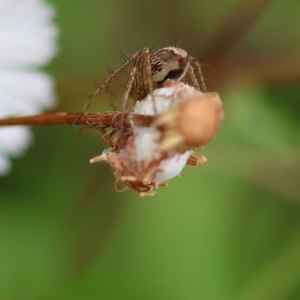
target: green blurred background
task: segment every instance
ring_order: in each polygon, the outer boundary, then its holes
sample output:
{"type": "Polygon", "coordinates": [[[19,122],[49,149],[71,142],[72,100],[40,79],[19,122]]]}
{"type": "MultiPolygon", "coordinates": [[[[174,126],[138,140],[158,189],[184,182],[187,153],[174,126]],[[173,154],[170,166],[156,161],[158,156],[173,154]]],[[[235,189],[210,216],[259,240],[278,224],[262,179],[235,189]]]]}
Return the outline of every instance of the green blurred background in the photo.
{"type": "MultiPolygon", "coordinates": [[[[97,131],[87,130],[80,135],[76,127],[48,127],[34,128],[35,142],[22,159],[15,160],[13,172],[8,176],[0,179],[0,299],[240,299],[300,299],[300,92],[300,54],[299,23],[300,1],[216,0],[157,1],[51,0],[57,11],[56,22],[60,28],[60,54],[47,69],[56,79],[59,102],[54,111],[80,111],[97,83],[101,83],[107,75],[105,67],[115,68],[122,63],[118,50],[129,55],[145,45],[156,49],[173,44],[182,38],[181,47],[202,60],[208,90],[219,92],[224,103],[225,119],[218,135],[203,151],[209,162],[198,167],[187,167],[180,178],[170,180],[168,188],[160,188],[155,197],[141,198],[133,190],[118,194],[114,190],[114,175],[107,164],[89,165],[89,158],[100,154],[106,146],[97,131]]],[[[91,110],[98,112],[110,109],[104,94],[101,99],[91,105],[91,110]]],[[[118,83],[113,91],[116,99],[122,92],[122,83],[118,83]]]]}

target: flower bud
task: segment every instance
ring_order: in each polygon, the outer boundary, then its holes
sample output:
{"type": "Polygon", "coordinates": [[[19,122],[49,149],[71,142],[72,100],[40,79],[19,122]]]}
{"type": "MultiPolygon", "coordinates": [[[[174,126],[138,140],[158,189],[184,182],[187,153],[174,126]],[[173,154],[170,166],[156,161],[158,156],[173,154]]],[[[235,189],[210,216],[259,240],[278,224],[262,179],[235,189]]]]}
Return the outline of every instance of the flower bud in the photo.
{"type": "Polygon", "coordinates": [[[217,93],[206,93],[196,98],[185,102],[184,102],[178,106],[163,113],[158,116],[154,124],[156,126],[162,131],[159,149],[163,151],[195,149],[199,148],[209,142],[214,137],[223,118],[223,114],[222,103],[217,93]]]}

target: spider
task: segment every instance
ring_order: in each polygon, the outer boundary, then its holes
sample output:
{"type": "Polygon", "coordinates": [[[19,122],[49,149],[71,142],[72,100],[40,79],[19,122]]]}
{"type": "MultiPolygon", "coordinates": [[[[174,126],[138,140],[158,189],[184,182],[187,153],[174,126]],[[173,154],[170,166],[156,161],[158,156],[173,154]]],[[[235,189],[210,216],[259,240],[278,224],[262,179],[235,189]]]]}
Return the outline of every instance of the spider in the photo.
{"type": "Polygon", "coordinates": [[[123,55],[125,62],[108,76],[104,83],[98,87],[93,95],[89,99],[85,108],[87,108],[94,97],[104,89],[108,89],[112,82],[130,65],[132,65],[123,96],[122,103],[122,112],[125,113],[128,104],[128,100],[130,97],[137,101],[144,99],[148,94],[152,94],[154,89],[162,87],[164,82],[168,79],[179,81],[183,79],[188,72],[190,75],[193,85],[197,90],[206,91],[200,63],[197,59],[191,56],[183,49],[175,47],[165,47],[151,54],[149,48],[144,48],[138,51],[127,58],[123,55]],[[195,74],[195,70],[197,72],[200,80],[200,84],[195,74]]]}

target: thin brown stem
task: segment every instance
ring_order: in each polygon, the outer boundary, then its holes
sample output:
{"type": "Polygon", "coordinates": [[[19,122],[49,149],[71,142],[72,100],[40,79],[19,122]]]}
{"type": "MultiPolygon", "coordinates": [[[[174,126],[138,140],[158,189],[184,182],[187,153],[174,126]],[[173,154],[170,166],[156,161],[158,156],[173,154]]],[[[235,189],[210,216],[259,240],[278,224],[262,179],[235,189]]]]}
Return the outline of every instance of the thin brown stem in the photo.
{"type": "MultiPolygon", "coordinates": [[[[83,114],[78,117],[78,113],[73,113],[59,112],[57,113],[48,113],[37,115],[22,117],[13,117],[4,119],[0,119],[0,126],[23,125],[33,126],[56,125],[73,125],[106,126],[114,126],[120,124],[122,117],[122,113],[118,112],[92,113],[83,114]]],[[[125,114],[124,119],[125,124],[129,124],[131,120],[134,124],[142,126],[149,126],[153,121],[153,116],[148,116],[132,114],[125,114]]]]}

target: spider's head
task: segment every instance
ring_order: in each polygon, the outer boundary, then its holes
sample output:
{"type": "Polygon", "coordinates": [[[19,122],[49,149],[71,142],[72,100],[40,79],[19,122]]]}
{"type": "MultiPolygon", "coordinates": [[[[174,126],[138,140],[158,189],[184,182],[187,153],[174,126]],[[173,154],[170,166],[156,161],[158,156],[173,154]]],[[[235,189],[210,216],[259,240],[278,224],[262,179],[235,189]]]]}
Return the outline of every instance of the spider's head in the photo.
{"type": "Polygon", "coordinates": [[[179,48],[173,47],[167,47],[161,49],[150,55],[150,62],[153,81],[160,87],[167,79],[171,79],[176,81],[180,81],[185,75],[189,67],[190,63],[190,59],[188,53],[184,50],[179,48]]]}

